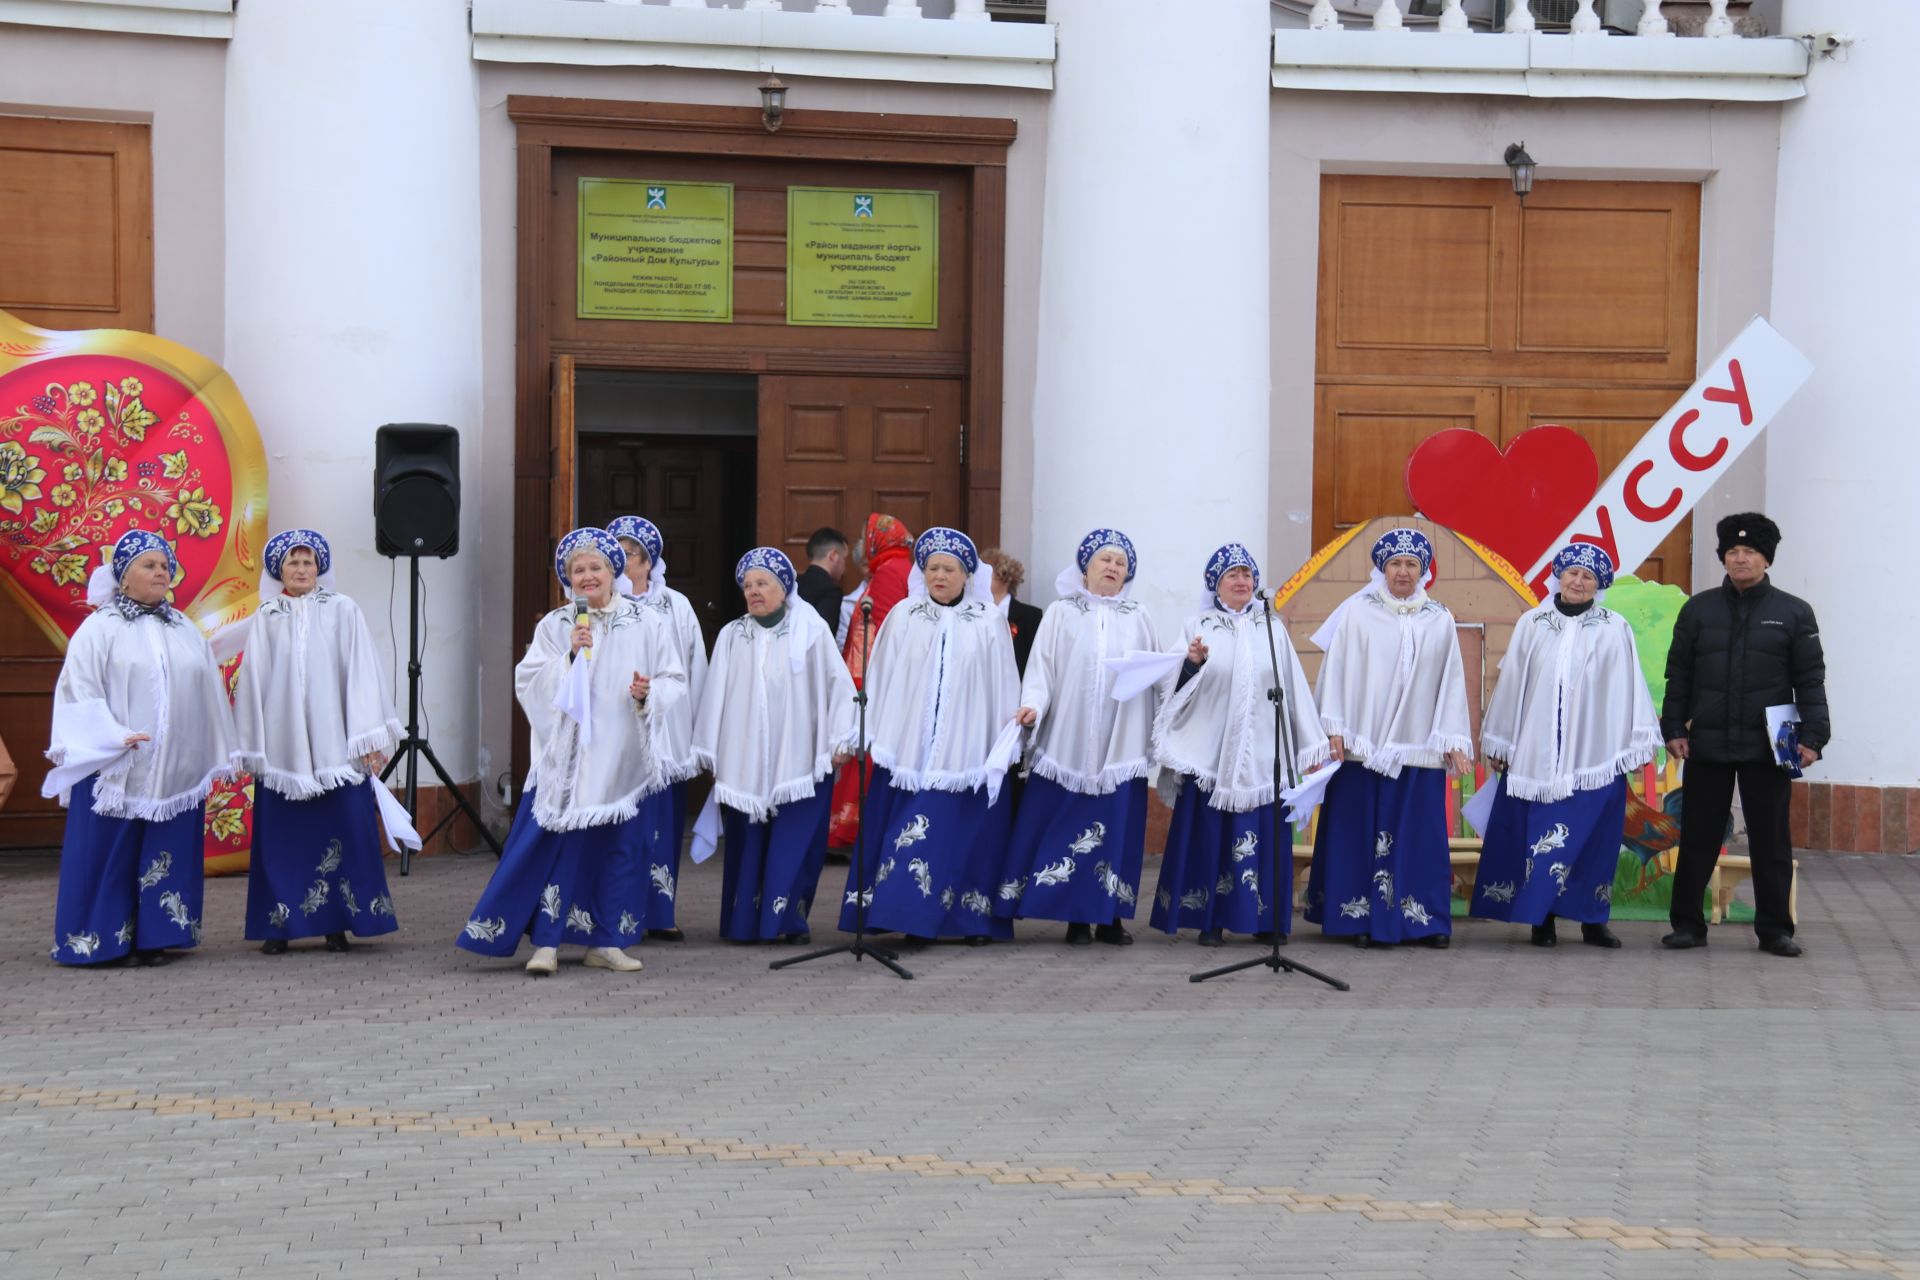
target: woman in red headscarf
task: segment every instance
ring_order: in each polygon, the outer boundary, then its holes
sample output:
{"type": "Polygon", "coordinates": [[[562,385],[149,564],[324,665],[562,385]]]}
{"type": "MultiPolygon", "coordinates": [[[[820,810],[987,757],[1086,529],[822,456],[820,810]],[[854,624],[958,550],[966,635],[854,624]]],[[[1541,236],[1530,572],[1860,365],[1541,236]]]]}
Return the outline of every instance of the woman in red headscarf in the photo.
{"type": "MultiPolygon", "coordinates": [[[[872,601],[870,623],[857,605],[849,623],[843,654],[856,687],[862,687],[869,649],[890,609],[905,597],[912,560],[913,535],[902,522],[889,515],[871,513],[868,518],[855,556],[864,562],[866,577],[864,601],[872,601]]],[[[859,781],[855,771],[858,764],[850,762],[839,771],[833,793],[829,847],[846,849],[854,844],[859,818],[859,781]]]]}

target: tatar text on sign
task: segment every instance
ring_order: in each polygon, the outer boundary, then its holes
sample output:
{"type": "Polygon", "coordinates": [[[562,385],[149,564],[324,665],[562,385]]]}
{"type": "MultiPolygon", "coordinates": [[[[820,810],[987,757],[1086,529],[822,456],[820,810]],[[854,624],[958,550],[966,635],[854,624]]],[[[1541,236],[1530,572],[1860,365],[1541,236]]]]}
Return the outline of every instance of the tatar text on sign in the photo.
{"type": "Polygon", "coordinates": [[[789,187],[788,196],[787,259],[787,321],[790,325],[933,329],[939,326],[938,272],[939,192],[866,188],[789,187]]]}

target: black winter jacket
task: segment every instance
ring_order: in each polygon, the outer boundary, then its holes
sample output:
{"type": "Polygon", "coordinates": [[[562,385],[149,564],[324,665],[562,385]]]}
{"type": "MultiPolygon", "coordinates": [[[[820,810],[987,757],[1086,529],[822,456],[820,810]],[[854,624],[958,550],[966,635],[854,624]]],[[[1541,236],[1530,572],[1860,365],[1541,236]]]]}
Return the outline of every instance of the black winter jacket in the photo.
{"type": "Polygon", "coordinates": [[[1796,702],[1802,718],[1800,742],[1822,752],[1831,735],[1824,681],[1824,658],[1814,611],[1808,603],[1775,587],[1766,578],[1743,593],[1729,582],[1691,597],[1677,615],[1667,667],[1661,726],[1664,739],[1689,738],[1689,756],[1720,764],[1772,760],[1773,754],[1766,730],[1765,708],[1776,704],[1796,702]]]}

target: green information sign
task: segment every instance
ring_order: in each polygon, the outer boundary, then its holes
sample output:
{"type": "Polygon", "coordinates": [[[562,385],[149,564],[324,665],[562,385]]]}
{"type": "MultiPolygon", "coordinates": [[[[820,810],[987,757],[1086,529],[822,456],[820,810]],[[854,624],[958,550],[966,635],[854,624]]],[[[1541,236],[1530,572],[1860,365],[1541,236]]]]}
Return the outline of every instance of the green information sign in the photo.
{"type": "Polygon", "coordinates": [[[601,318],[724,323],[732,320],[733,189],[730,184],[645,180],[583,178],[579,180],[577,315],[581,318],[601,318]]]}
{"type": "Polygon", "coordinates": [[[794,187],[788,189],[787,266],[787,322],[791,325],[932,329],[938,327],[938,192],[865,188],[794,187]]]}

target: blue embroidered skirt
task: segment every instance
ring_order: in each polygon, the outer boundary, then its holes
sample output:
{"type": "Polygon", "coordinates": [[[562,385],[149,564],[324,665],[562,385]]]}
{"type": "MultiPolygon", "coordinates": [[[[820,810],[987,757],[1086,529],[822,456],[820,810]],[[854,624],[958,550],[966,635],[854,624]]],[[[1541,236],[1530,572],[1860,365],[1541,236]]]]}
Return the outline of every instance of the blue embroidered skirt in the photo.
{"type": "Polygon", "coordinates": [[[366,938],[395,931],[398,926],[384,869],[373,794],[364,782],[340,785],[308,800],[292,800],[256,783],[252,850],[249,861],[245,936],[250,940],[295,939],[349,931],[366,938]]]}
{"type": "MultiPolygon", "coordinates": [[[[935,790],[909,791],[892,787],[890,771],[875,765],[860,828],[867,842],[862,856],[868,892],[866,925],[869,932],[895,931],[921,937],[1012,937],[1011,921],[993,918],[993,898],[997,888],[999,865],[1012,820],[1012,799],[1004,790],[996,803],[989,805],[984,787],[964,792],[935,790]]],[[[850,866],[839,926],[845,932],[856,931],[855,868],[850,866]]]]}
{"type": "Polygon", "coordinates": [[[1269,804],[1244,813],[1227,812],[1211,807],[1195,776],[1184,776],[1171,822],[1150,924],[1172,935],[1184,927],[1198,930],[1221,929],[1238,933],[1289,932],[1292,918],[1293,868],[1290,824],[1276,824],[1276,806],[1269,804]],[[1276,858],[1281,887],[1275,891],[1276,858]],[[1278,905],[1277,926],[1273,908],[1278,905]]]}
{"type": "Polygon", "coordinates": [[[818,783],[813,796],[781,805],[767,822],[750,822],[744,813],[724,805],[720,807],[725,841],[720,930],[723,937],[736,941],[761,941],[808,932],[807,918],[824,864],[833,786],[832,775],[818,783]]]}
{"type": "Polygon", "coordinates": [[[1391,943],[1451,932],[1451,870],[1445,811],[1446,772],[1439,768],[1404,768],[1398,778],[1389,779],[1356,763],[1349,763],[1331,778],[1322,807],[1310,873],[1305,918],[1335,937],[1366,933],[1378,942],[1391,943]]]}
{"type": "Polygon", "coordinates": [[[1532,802],[1510,797],[1503,775],[1494,800],[1471,902],[1474,916],[1537,925],[1545,922],[1549,914],[1581,923],[1604,923],[1609,919],[1612,888],[1621,849],[1625,820],[1627,781],[1623,775],[1601,788],[1576,792],[1560,801],[1532,802]]]}
{"type": "Polygon", "coordinates": [[[649,858],[648,873],[652,895],[645,925],[648,930],[668,930],[676,927],[676,901],[681,872],[687,809],[688,780],[682,780],[642,802],[641,817],[649,833],[649,858]]]}
{"type": "Polygon", "coordinates": [[[62,847],[52,958],[66,965],[93,965],[120,959],[132,951],[193,947],[200,941],[204,878],[203,846],[204,804],[162,822],[101,816],[92,811],[97,773],[72,787],[62,847]]]}
{"type": "Polygon", "coordinates": [[[1134,915],[1143,861],[1147,795],[1147,781],[1135,778],[1107,795],[1084,795],[1036,774],[1029,777],[1013,831],[994,904],[996,917],[1052,919],[1071,923],[1105,924],[1134,915]]]}
{"type": "Polygon", "coordinates": [[[535,948],[574,944],[592,947],[626,947],[639,939],[648,909],[644,813],[630,820],[565,832],[549,832],[533,818],[534,789],[524,792],[497,867],[455,945],[481,955],[503,957],[514,954],[523,935],[530,936],[535,948]]]}

